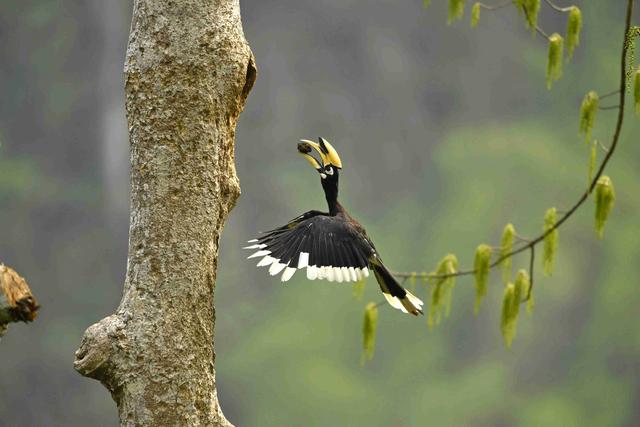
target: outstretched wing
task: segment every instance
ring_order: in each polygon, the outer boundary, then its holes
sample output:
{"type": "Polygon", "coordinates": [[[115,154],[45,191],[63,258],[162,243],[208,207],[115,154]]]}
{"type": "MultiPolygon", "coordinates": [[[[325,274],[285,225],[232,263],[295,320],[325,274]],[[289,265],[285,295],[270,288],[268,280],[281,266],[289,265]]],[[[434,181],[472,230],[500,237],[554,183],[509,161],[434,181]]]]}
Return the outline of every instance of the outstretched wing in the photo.
{"type": "Polygon", "coordinates": [[[306,269],[306,275],[309,280],[322,279],[340,282],[358,281],[369,275],[369,258],[376,253],[371,243],[352,225],[342,217],[330,216],[318,211],[310,211],[294,219],[286,225],[265,233],[260,238],[249,241],[252,245],[245,248],[258,250],[248,258],[261,258],[257,265],[258,267],[269,266],[269,274],[276,275],[283,271],[281,281],[288,281],[298,269],[306,269]]]}

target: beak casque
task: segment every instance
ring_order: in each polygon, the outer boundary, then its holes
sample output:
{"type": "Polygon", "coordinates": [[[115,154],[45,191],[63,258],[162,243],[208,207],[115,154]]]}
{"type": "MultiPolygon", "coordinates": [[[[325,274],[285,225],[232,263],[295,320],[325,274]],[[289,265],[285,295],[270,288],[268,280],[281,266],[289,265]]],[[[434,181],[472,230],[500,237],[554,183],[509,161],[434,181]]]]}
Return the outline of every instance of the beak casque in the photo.
{"type": "Polygon", "coordinates": [[[316,170],[324,166],[330,164],[341,169],[342,165],[340,158],[337,152],[334,148],[328,141],[321,137],[319,137],[319,143],[304,139],[299,140],[303,143],[311,147],[317,151],[321,158],[323,165],[320,165],[315,158],[308,154],[310,150],[305,150],[301,149],[301,144],[299,144],[298,149],[301,155],[303,155],[316,170]]]}

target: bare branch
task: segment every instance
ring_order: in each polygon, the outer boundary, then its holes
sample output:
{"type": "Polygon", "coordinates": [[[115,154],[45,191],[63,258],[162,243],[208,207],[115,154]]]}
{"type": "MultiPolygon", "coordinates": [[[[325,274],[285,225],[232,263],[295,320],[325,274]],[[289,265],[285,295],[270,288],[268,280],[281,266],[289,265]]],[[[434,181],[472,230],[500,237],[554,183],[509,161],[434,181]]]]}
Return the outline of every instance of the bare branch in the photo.
{"type": "Polygon", "coordinates": [[[558,5],[554,4],[551,0],[545,0],[546,3],[554,10],[558,12],[564,13],[568,13],[571,10],[572,6],[564,7],[556,6],[558,5]]]}
{"type": "MultiPolygon", "coordinates": [[[[550,39],[550,37],[540,26],[536,24],[534,28],[535,28],[536,32],[548,40],[550,39]]],[[[525,6],[521,9],[524,11],[525,16],[527,19],[528,22],[529,20],[529,14],[525,6]]]]}
{"type": "Polygon", "coordinates": [[[608,152],[609,150],[609,148],[608,148],[598,140],[595,141],[599,148],[600,147],[604,152],[608,152]]]}
{"type": "Polygon", "coordinates": [[[599,99],[601,100],[607,98],[611,96],[613,96],[619,93],[620,91],[621,90],[617,89],[616,90],[606,93],[603,95],[599,95],[599,99]]]}
{"type": "Polygon", "coordinates": [[[619,109],[620,107],[620,105],[614,105],[610,106],[603,106],[599,107],[599,110],[612,110],[619,109]]]}
{"type": "Polygon", "coordinates": [[[488,5],[483,3],[479,3],[481,8],[490,11],[492,11],[504,8],[512,5],[514,1],[510,0],[505,1],[505,2],[494,5],[488,5]]]}

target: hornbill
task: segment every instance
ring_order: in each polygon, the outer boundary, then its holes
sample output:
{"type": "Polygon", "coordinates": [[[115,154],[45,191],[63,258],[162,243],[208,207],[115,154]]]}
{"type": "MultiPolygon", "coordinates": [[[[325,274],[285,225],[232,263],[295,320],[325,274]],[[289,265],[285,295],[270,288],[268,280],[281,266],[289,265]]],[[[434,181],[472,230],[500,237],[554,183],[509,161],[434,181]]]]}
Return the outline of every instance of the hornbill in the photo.
{"type": "Polygon", "coordinates": [[[369,270],[373,271],[384,297],[392,307],[414,315],[422,314],[423,302],[401,286],[384,265],[374,245],[361,225],[351,217],[337,199],[338,195],[339,170],[343,167],[337,152],[329,142],[320,137],[318,143],[302,139],[297,148],[299,152],[320,175],[322,187],[328,204],[329,212],[312,210],[295,218],[285,225],[264,233],[259,238],[248,241],[253,244],[244,248],[258,250],[247,258],[260,258],[257,267],[269,267],[269,273],[274,276],[282,272],[281,280],[286,283],[298,269],[306,269],[306,275],[309,280],[322,279],[339,282],[359,281],[369,276],[369,270]],[[319,155],[319,160],[311,154],[314,149],[319,155]]]}

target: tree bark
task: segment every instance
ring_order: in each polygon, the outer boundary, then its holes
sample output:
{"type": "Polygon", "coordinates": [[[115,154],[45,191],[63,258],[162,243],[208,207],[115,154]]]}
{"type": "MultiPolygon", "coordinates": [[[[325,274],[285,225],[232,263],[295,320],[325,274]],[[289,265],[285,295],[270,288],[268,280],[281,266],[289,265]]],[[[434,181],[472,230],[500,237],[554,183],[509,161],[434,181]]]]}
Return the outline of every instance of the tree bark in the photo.
{"type": "Polygon", "coordinates": [[[14,270],[0,263],[0,338],[6,333],[9,323],[16,322],[31,322],[37,317],[37,313],[40,307],[33,295],[26,281],[14,270]]]}
{"type": "Polygon", "coordinates": [[[131,155],[131,204],[128,261],[123,298],[116,313],[89,327],[76,354],[75,367],[82,375],[99,380],[111,393],[118,407],[121,425],[170,426],[230,426],[220,408],[216,394],[214,360],[214,299],[219,237],[224,223],[240,192],[234,164],[234,143],[236,122],[257,75],[253,56],[243,34],[238,0],[136,0],[125,62],[125,91],[131,155]]]}

